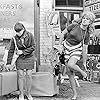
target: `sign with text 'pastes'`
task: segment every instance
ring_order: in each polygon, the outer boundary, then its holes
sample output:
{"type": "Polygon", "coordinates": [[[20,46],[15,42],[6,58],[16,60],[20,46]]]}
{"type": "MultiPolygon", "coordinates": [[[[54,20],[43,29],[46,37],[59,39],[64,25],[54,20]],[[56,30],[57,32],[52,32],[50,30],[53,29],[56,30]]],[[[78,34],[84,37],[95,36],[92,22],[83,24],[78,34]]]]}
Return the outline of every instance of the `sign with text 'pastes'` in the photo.
{"type": "Polygon", "coordinates": [[[0,0],[0,38],[2,37],[6,38],[4,37],[12,37],[13,33],[14,35],[13,31],[13,27],[15,23],[19,21],[25,24],[27,28],[28,27],[33,27],[34,29],[34,0],[0,0]],[[33,26],[30,26],[31,25],[33,26]]]}

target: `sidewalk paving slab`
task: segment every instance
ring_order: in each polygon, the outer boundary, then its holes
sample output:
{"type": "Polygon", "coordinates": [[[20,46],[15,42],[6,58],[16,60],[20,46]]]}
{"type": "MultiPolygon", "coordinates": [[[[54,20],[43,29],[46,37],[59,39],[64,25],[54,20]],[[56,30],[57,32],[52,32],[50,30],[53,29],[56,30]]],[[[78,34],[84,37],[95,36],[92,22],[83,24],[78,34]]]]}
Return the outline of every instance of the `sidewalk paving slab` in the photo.
{"type": "MultiPolygon", "coordinates": [[[[99,83],[94,83],[92,82],[79,80],[80,86],[82,87],[77,87],[78,96],[77,100],[100,100],[100,83],[98,84],[99,83]]],[[[65,80],[64,83],[61,84],[59,90],[59,94],[56,95],[51,97],[34,97],[33,95],[33,99],[36,100],[71,100],[72,95],[73,93],[72,94],[72,89],[70,85],[69,80],[65,80]]],[[[18,100],[17,97],[18,99],[18,95],[16,95],[12,97],[8,97],[8,98],[5,96],[0,97],[0,100],[18,100]]],[[[27,100],[26,98],[25,100],[27,100]]]]}
{"type": "Polygon", "coordinates": [[[82,100],[100,100],[100,97],[90,97],[88,98],[82,98],[82,100]]]}

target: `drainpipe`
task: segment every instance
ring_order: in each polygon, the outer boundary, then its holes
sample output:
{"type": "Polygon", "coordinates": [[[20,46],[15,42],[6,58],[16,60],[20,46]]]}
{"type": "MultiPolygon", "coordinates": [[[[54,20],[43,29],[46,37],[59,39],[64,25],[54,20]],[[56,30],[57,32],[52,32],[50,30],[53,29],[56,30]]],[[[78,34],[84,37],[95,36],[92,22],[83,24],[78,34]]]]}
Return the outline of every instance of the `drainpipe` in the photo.
{"type": "Polygon", "coordinates": [[[38,71],[38,68],[40,64],[40,21],[39,23],[40,19],[39,21],[40,17],[39,18],[40,14],[40,9],[39,4],[39,0],[34,0],[34,34],[36,45],[36,52],[35,52],[37,60],[36,67],[36,71],[38,71]]]}

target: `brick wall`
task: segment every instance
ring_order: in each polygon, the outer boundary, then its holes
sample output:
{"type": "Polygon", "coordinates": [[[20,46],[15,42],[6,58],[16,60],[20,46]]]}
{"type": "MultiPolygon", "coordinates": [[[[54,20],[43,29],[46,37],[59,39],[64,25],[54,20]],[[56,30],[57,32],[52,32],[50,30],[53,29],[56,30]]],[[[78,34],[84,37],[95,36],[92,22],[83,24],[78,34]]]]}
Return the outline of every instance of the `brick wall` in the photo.
{"type": "Polygon", "coordinates": [[[46,23],[46,13],[47,11],[51,11],[52,9],[52,0],[40,0],[40,65],[49,65],[50,64],[48,59],[48,55],[52,47],[52,36],[48,36],[47,28],[46,23]]]}

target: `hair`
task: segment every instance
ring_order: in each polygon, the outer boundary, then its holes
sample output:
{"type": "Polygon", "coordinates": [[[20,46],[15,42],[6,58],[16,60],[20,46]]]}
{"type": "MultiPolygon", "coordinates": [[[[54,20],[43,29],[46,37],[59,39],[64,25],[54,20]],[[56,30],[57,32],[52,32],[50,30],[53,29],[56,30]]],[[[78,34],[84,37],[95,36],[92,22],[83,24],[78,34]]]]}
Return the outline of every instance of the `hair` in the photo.
{"type": "Polygon", "coordinates": [[[92,24],[89,24],[88,28],[87,28],[89,33],[91,33],[89,34],[93,33],[94,29],[95,29],[93,25],[92,25],[95,20],[95,16],[94,13],[93,13],[89,11],[85,11],[87,12],[83,12],[80,18],[76,20],[73,20],[72,23],[75,23],[73,22],[80,24],[81,24],[83,17],[86,16],[90,19],[91,23],[92,24]]]}
{"type": "Polygon", "coordinates": [[[85,11],[87,12],[83,12],[82,17],[83,18],[85,16],[87,16],[90,20],[92,24],[95,20],[95,17],[94,13],[93,13],[89,11],[85,11]]]}
{"type": "Polygon", "coordinates": [[[17,22],[14,27],[14,30],[17,32],[19,32],[24,29],[25,31],[25,28],[23,24],[18,22],[17,22]]]}

